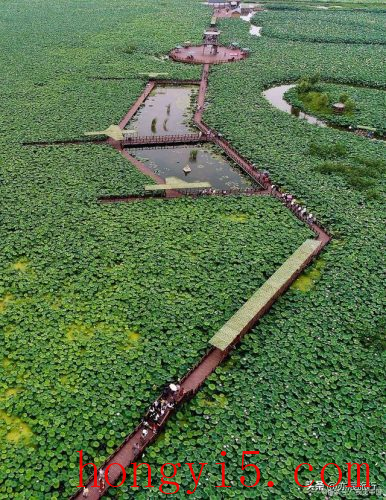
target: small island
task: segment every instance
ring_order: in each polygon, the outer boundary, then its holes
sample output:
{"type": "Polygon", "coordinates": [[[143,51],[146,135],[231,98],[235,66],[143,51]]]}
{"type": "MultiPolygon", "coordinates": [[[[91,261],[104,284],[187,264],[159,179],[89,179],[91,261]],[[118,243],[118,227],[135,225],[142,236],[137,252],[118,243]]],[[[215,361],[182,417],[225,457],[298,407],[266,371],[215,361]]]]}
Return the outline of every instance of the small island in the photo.
{"type": "Polygon", "coordinates": [[[352,129],[363,135],[370,136],[384,136],[386,132],[386,92],[381,89],[353,86],[320,81],[319,74],[309,77],[303,77],[298,81],[297,85],[286,92],[284,96],[285,100],[300,110],[313,115],[333,125],[352,129]]]}

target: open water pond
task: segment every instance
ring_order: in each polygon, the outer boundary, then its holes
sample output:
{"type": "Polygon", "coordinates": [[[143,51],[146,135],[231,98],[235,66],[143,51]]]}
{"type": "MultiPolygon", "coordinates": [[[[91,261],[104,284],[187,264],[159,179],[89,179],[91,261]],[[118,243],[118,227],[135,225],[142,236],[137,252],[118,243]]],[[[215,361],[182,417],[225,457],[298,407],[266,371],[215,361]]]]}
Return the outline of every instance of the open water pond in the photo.
{"type": "Polygon", "coordinates": [[[237,166],[233,166],[228,160],[208,147],[177,146],[179,147],[158,149],[159,148],[133,149],[130,151],[135,157],[142,161],[156,173],[162,177],[176,177],[184,180],[188,182],[210,182],[213,188],[219,189],[242,188],[252,187],[253,183],[237,166]],[[187,174],[182,170],[188,165],[192,171],[187,174]]]}
{"type": "Polygon", "coordinates": [[[193,131],[191,104],[193,98],[196,94],[198,88],[194,86],[157,86],[149,96],[133,118],[126,127],[131,130],[136,130],[139,136],[160,135],[168,135],[192,133],[193,131]]]}
{"type": "Polygon", "coordinates": [[[271,88],[263,92],[264,97],[275,107],[280,110],[285,112],[296,116],[301,119],[303,119],[312,124],[314,124],[323,127],[327,126],[325,122],[315,117],[300,111],[296,108],[295,108],[284,99],[284,95],[287,91],[296,86],[295,84],[290,84],[288,85],[282,85],[271,88]]]}

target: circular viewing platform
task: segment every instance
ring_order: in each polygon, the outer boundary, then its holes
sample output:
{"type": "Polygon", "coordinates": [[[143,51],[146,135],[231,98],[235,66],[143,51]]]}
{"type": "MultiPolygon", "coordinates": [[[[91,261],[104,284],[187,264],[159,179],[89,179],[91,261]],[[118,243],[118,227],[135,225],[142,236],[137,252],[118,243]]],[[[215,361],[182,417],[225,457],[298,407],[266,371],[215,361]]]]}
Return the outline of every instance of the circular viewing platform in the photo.
{"type": "Polygon", "coordinates": [[[218,47],[217,53],[214,53],[213,49],[207,46],[202,45],[200,46],[195,46],[176,48],[171,51],[170,56],[174,61],[191,64],[216,64],[236,62],[245,59],[248,55],[248,51],[238,48],[233,48],[222,46],[218,47]]]}

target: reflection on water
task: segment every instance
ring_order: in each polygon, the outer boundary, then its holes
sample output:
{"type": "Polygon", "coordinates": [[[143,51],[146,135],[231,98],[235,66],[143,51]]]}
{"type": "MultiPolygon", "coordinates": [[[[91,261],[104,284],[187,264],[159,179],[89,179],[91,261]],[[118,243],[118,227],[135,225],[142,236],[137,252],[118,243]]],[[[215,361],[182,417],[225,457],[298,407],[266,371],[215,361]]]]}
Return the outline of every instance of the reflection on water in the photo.
{"type": "Polygon", "coordinates": [[[164,135],[183,134],[192,132],[192,114],[189,109],[193,93],[196,91],[196,87],[192,86],[175,87],[171,86],[157,86],[127,126],[128,129],[137,131],[138,135],[164,135]]]}
{"type": "Polygon", "coordinates": [[[253,183],[237,167],[233,167],[226,159],[210,150],[209,148],[202,147],[180,146],[180,147],[160,149],[155,148],[141,149],[132,149],[131,153],[136,157],[142,161],[156,173],[162,177],[177,177],[188,182],[210,182],[212,186],[217,189],[243,188],[250,187],[253,183]],[[188,165],[192,171],[187,174],[184,173],[183,168],[188,165]]]}
{"type": "Polygon", "coordinates": [[[284,98],[284,94],[289,90],[295,87],[295,83],[290,85],[283,85],[274,87],[267,90],[263,92],[264,97],[276,108],[287,113],[292,114],[296,116],[301,119],[303,119],[312,124],[323,127],[327,126],[325,122],[315,117],[303,112],[289,104],[284,98]]]}

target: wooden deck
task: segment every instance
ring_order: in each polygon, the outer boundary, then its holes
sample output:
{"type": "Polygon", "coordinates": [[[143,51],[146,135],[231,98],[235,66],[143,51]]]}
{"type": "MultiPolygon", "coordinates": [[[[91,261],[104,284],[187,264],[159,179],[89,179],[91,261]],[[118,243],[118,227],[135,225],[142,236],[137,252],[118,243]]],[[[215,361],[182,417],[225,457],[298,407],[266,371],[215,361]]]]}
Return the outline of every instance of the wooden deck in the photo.
{"type": "Polygon", "coordinates": [[[248,53],[238,48],[230,48],[219,45],[217,54],[210,53],[210,48],[202,46],[194,46],[171,50],[170,54],[170,58],[178,62],[190,64],[222,64],[240,61],[248,57],[248,53]]]}
{"type": "Polygon", "coordinates": [[[174,189],[178,190],[183,189],[203,189],[210,188],[211,184],[208,182],[187,182],[181,179],[174,177],[167,177],[165,180],[165,184],[147,185],[144,186],[145,191],[164,191],[174,189]]]}

